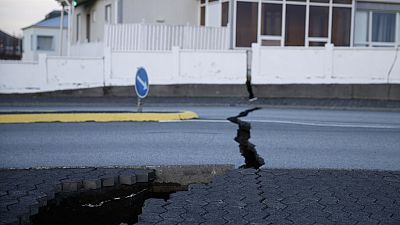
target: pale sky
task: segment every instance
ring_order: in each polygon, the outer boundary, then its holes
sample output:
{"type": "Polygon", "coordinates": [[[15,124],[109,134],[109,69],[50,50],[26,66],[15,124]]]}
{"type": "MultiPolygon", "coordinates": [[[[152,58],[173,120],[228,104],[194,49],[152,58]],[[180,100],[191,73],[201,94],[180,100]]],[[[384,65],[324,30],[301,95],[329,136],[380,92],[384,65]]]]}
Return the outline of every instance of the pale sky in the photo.
{"type": "Polygon", "coordinates": [[[29,26],[43,19],[44,19],[45,15],[55,9],[60,10],[61,6],[54,0],[0,0],[0,30],[8,33],[12,35],[22,36],[22,32],[21,28],[29,26]]]}

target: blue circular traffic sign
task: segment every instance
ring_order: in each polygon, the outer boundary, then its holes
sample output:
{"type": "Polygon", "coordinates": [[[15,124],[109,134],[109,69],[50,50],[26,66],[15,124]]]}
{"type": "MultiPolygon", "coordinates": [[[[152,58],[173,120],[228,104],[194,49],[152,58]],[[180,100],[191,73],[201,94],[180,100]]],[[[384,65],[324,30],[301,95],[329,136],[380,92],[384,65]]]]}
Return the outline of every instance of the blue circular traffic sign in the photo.
{"type": "Polygon", "coordinates": [[[141,68],[138,68],[135,79],[135,89],[136,93],[139,98],[144,98],[148,95],[149,89],[149,83],[148,76],[146,71],[143,67],[139,67],[141,68]]]}

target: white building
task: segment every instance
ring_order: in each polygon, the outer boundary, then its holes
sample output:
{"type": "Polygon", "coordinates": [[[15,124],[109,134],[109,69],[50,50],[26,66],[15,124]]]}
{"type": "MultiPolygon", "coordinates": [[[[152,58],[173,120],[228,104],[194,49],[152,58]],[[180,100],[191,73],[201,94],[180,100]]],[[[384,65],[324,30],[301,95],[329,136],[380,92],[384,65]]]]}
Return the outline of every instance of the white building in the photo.
{"type": "Polygon", "coordinates": [[[312,47],[323,46],[328,43],[343,47],[395,47],[400,45],[400,0],[161,0],[75,0],[77,4],[74,11],[72,31],[73,35],[72,43],[99,42],[104,41],[104,24],[128,24],[137,23],[156,24],[186,24],[190,25],[220,27],[229,25],[231,47],[235,48],[250,47],[252,43],[258,43],[262,46],[297,46],[312,47]]]}
{"type": "MultiPolygon", "coordinates": [[[[104,28],[106,24],[121,24],[144,23],[181,24],[198,25],[199,17],[198,12],[199,2],[195,0],[108,0],[93,0],[89,1],[83,0],[75,0],[76,4],[74,11],[72,34],[72,43],[102,42],[104,39],[104,28]]],[[[64,0],[56,0],[60,2],[64,0]]]]}
{"type": "MultiPolygon", "coordinates": [[[[100,87],[107,87],[104,93],[109,93],[109,88],[116,86],[131,86],[134,74],[138,67],[145,67],[151,76],[152,94],[156,96],[243,96],[244,85],[250,78],[256,96],[270,98],[323,98],[400,100],[400,0],[187,0],[56,0],[70,11],[69,24],[68,57],[59,57],[40,55],[37,63],[0,62],[0,93],[35,92],[100,87]]],[[[25,46],[39,51],[55,49],[56,38],[38,38],[34,35],[25,34],[25,46]]]]}
{"type": "Polygon", "coordinates": [[[67,43],[68,35],[67,37],[68,15],[64,16],[62,25],[63,29],[63,32],[60,32],[61,15],[59,11],[54,11],[45,16],[44,20],[38,22],[30,26],[23,28],[23,60],[28,61],[36,61],[38,58],[38,54],[45,54],[49,56],[55,56],[66,55],[67,51],[67,43]]]}

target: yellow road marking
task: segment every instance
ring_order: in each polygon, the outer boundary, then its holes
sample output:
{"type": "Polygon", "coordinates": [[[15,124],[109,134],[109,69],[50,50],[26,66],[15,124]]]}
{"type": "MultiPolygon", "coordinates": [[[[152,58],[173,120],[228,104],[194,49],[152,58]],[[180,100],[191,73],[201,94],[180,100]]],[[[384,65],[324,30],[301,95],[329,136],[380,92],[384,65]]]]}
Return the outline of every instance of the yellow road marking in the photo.
{"type": "Polygon", "coordinates": [[[181,120],[194,119],[199,117],[196,113],[189,111],[174,113],[38,113],[16,114],[0,114],[0,124],[13,123],[24,123],[47,122],[86,122],[90,121],[99,122],[113,122],[136,121],[149,121],[172,120],[181,120]]]}

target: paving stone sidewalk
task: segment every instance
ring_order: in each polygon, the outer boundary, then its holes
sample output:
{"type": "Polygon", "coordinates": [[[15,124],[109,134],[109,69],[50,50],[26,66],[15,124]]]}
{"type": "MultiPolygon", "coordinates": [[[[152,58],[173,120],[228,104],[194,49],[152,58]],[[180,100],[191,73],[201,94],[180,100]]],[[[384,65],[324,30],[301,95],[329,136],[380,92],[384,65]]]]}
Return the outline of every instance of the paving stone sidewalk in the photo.
{"type": "Polygon", "coordinates": [[[155,177],[154,171],[150,170],[141,170],[126,168],[78,168],[74,169],[45,169],[13,170],[0,169],[0,225],[9,225],[30,224],[30,216],[37,214],[40,207],[47,205],[48,201],[55,199],[58,193],[62,193],[65,195],[92,190],[100,189],[104,187],[110,188],[120,185],[130,185],[152,181],[155,177]]]}
{"type": "Polygon", "coordinates": [[[139,216],[139,224],[186,224],[322,224],[326,225],[333,224],[360,224],[364,225],[373,224],[400,224],[400,172],[377,171],[343,170],[293,170],[271,169],[253,170],[248,169],[244,170],[234,170],[221,177],[217,177],[208,185],[195,184],[190,186],[190,191],[174,193],[168,201],[157,199],[146,200],[143,210],[143,214],[139,216]]]}

